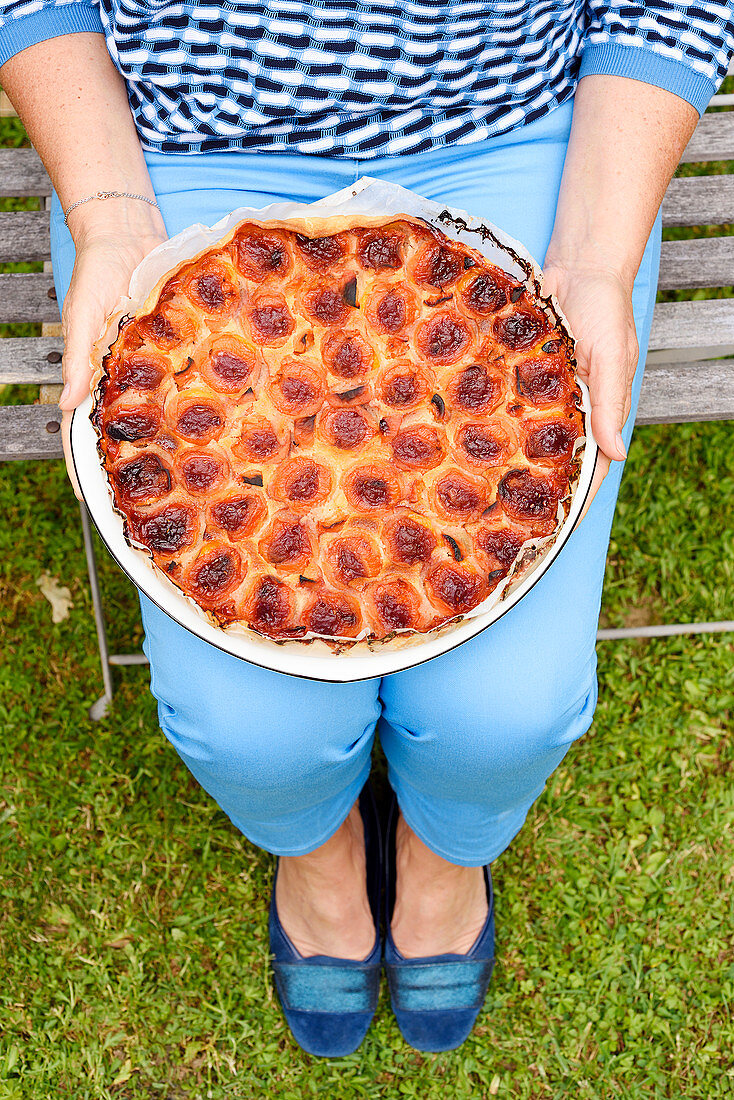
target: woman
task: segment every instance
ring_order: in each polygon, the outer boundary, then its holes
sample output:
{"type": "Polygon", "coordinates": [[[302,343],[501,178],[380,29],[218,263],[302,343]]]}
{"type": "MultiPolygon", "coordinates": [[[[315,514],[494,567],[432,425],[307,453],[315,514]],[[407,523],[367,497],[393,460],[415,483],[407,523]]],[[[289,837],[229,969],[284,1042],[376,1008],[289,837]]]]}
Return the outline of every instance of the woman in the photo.
{"type": "Polygon", "coordinates": [[[608,536],[639,391],[655,293],[660,238],[659,203],[695,124],[725,71],[734,43],[734,21],[718,3],[619,4],[577,0],[481,5],[471,0],[415,0],[403,14],[377,1],[228,3],[221,8],[156,0],[90,3],[79,0],[2,0],[0,78],[53,180],[52,251],[65,332],[63,408],[67,417],[88,391],[90,345],[144,253],[194,220],[211,223],[239,205],[262,206],[279,198],[313,201],[369,173],[491,220],[525,243],[546,268],[546,290],[556,293],[578,339],[579,370],[590,384],[593,426],[602,454],[587,515],[550,571],[512,612],[471,642],[423,666],[376,682],[330,685],[289,678],[246,665],[193,638],[141,597],[151,676],[162,728],[197,778],[249,839],[280,857],[271,910],[271,943],[279,992],[292,1030],[305,1049],[332,1057],[357,1048],[374,1012],[381,951],[375,909],[376,826],[365,787],[377,724],[395,794],[393,899],[386,952],[393,1002],[404,1036],[420,1049],[448,1049],[464,1041],[481,1006],[491,971],[493,916],[488,865],[509,845],[551,772],[591,722],[597,695],[594,645],[608,536]]]}

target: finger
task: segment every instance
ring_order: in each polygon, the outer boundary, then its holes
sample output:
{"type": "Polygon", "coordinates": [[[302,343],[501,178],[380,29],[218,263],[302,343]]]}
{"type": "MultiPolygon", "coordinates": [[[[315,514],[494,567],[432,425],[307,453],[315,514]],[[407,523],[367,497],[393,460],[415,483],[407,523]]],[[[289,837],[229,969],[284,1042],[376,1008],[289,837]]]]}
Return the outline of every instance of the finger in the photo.
{"type": "Polygon", "coordinates": [[[68,475],[75,495],[80,502],[83,500],[81,489],[77,478],[71,451],[71,446],[70,435],[72,415],[72,411],[63,411],[62,416],[61,431],[65,462],[68,475]]]}
{"type": "Polygon", "coordinates": [[[606,357],[591,363],[589,370],[589,386],[592,409],[591,424],[596,441],[600,449],[609,459],[623,461],[627,455],[621,432],[626,416],[627,403],[629,399],[629,385],[627,373],[627,355],[618,357],[606,357]]]}
{"type": "Polygon", "coordinates": [[[634,327],[631,328],[628,340],[627,363],[625,398],[623,414],[622,427],[626,422],[631,410],[631,399],[632,387],[639,359],[639,347],[634,327]]]}
{"type": "Polygon", "coordinates": [[[580,523],[584,518],[601,485],[609,470],[611,464],[609,459],[603,454],[599,452],[590,489],[586,500],[578,521],[580,523]]]}
{"type": "Polygon", "coordinates": [[[63,411],[72,411],[88,396],[90,380],[93,372],[90,362],[91,349],[101,326],[101,319],[94,313],[85,309],[75,309],[72,303],[65,319],[65,344],[62,363],[65,385],[59,404],[63,411]]]}

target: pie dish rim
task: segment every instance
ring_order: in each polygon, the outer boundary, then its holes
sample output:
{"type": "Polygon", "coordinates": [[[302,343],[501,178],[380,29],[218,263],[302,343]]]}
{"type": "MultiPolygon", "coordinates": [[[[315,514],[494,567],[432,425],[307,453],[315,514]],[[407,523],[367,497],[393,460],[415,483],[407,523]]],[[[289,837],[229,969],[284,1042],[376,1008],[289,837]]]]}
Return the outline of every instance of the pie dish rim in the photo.
{"type": "MultiPolygon", "coordinates": [[[[590,404],[587,386],[575,374],[582,396],[585,442],[568,511],[554,533],[551,545],[543,548],[521,578],[514,578],[508,595],[483,612],[451,618],[429,632],[412,631],[388,640],[365,639],[339,651],[339,643],[305,639],[271,639],[242,626],[227,630],[215,624],[201,607],[168,579],[145,549],[133,546],[122,531],[123,514],[116,509],[107,474],[100,461],[97,448],[98,436],[89,419],[92,395],[72,414],[71,432],[73,460],[86,504],[102,540],[119,566],[156,605],[187,630],[234,656],[269,669],[318,680],[341,682],[366,679],[412,667],[453,649],[497,621],[532,589],[567,542],[588,497],[599,453],[590,428],[590,404]],[[104,485],[94,484],[93,473],[98,472],[104,485]],[[94,463],[89,462],[89,443],[93,443],[94,463]],[[107,491],[106,505],[101,487],[107,491]]],[[[436,203],[429,203],[442,213],[430,220],[406,209],[373,216],[354,210],[343,215],[341,229],[362,225],[380,225],[404,217],[419,224],[427,222],[446,233],[446,218],[472,232],[484,230],[501,250],[507,251],[526,272],[525,282],[550,306],[570,336],[569,326],[555,298],[541,295],[542,272],[525,248],[490,223],[436,203]]],[[[233,227],[243,220],[301,230],[305,224],[315,228],[321,222],[334,233],[334,216],[267,218],[271,206],[260,210],[242,207],[212,227],[198,227],[213,235],[225,221],[233,227]]],[[[232,236],[234,229],[218,233],[212,242],[195,252],[191,250],[159,277],[143,300],[147,304],[182,263],[189,263],[232,236]]],[[[354,186],[314,204],[290,204],[304,209],[355,191],[354,186]]],[[[393,189],[427,203],[431,202],[392,184],[393,189]]],[[[483,253],[482,241],[472,241],[472,247],[483,253]]],[[[113,313],[100,342],[105,337],[116,317],[113,313]]],[[[101,374],[96,370],[93,385],[95,390],[101,374]]],[[[118,319],[130,309],[118,310],[118,319]]],[[[133,308],[140,314],[141,304],[133,308]]]]}

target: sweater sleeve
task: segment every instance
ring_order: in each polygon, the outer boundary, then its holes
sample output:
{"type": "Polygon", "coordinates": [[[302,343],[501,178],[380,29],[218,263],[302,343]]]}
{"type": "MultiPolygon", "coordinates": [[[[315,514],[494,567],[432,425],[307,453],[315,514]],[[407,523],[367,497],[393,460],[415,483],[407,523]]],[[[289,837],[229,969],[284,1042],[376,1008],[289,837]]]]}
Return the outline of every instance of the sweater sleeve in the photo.
{"type": "Polygon", "coordinates": [[[0,67],[13,56],[26,48],[39,42],[68,34],[83,32],[104,33],[98,6],[93,0],[0,0],[0,67]]]}
{"type": "Polygon", "coordinates": [[[728,1],[684,3],[679,0],[655,0],[651,3],[605,2],[601,0],[590,0],[587,4],[587,23],[579,76],[602,74],[630,77],[672,92],[689,102],[701,115],[725,76],[734,48],[734,9],[728,1]]]}

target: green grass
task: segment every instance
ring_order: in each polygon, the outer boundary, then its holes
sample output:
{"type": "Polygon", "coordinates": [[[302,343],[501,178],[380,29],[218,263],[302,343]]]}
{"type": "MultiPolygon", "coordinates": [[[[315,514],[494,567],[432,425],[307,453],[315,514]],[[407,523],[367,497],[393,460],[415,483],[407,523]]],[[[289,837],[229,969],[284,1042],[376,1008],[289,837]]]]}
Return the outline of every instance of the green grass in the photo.
{"type": "MultiPolygon", "coordinates": [[[[4,657],[0,668],[0,1100],[245,1100],[262,1097],[472,1098],[734,1098],[734,751],[729,734],[734,690],[732,635],[599,644],[600,701],[592,731],[569,751],[512,847],[497,861],[498,961],[484,1012],[467,1044],[446,1055],[420,1055],[402,1043],[384,990],[375,1024],[355,1056],[331,1062],[308,1057],[293,1043],[276,1002],[267,961],[266,910],[274,861],[245,841],[192,779],[158,729],[146,668],[120,671],[114,705],[100,724],[86,715],[101,686],[77,508],[59,462],[0,465],[0,622],[4,657]],[[75,603],[68,619],[56,626],[34,581],[44,569],[70,586],[75,603]]],[[[639,428],[633,444],[615,522],[605,585],[604,619],[609,625],[732,617],[734,473],[729,423],[639,428]]],[[[102,583],[113,649],[138,648],[143,637],[133,588],[103,554],[102,583]]],[[[26,387],[4,393],[4,402],[34,399],[26,387]]]]}
{"type": "MultiPolygon", "coordinates": [[[[44,1098],[311,1097],[324,1090],[347,1097],[472,1097],[734,1097],[733,749],[726,729],[734,695],[730,636],[599,644],[601,696],[593,731],[569,752],[512,848],[497,861],[498,964],[485,1011],[471,1038],[458,1053],[422,1057],[402,1043],[384,994],[376,1022],[357,1055],[331,1063],[309,1058],[292,1042],[274,998],[267,962],[266,910],[273,860],[244,841],[195,783],[159,732],[145,668],[120,672],[114,706],[105,721],[90,723],[86,710],[101,688],[76,506],[58,463],[21,463],[0,471],[0,599],[5,658],[0,674],[0,890],[0,1021],[0,1098],[44,1098]],[[45,568],[70,586],[75,604],[68,619],[55,627],[34,580],[45,568]]],[[[727,424],[641,429],[632,450],[614,531],[605,600],[606,620],[716,617],[731,611],[733,559],[730,526],[734,486],[727,424]]],[[[114,646],[138,646],[142,637],[133,589],[105,558],[101,576],[114,646]]]]}

